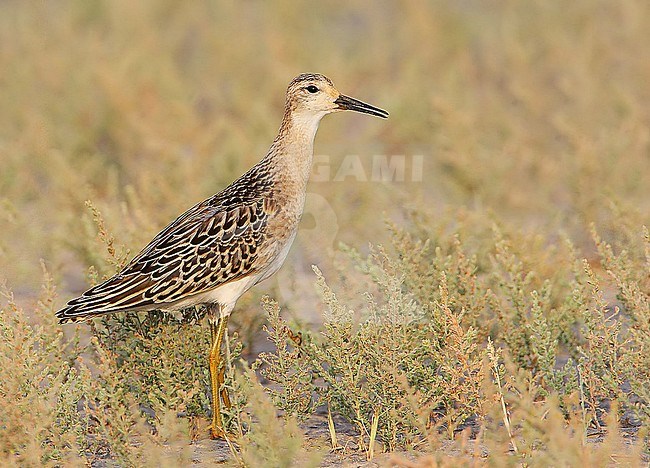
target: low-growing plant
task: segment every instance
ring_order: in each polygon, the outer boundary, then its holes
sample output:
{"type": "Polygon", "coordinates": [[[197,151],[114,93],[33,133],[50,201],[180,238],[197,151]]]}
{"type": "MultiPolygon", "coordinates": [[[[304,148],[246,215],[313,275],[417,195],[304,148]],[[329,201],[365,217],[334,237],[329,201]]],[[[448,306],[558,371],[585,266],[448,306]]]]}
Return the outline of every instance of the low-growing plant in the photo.
{"type": "MultiPolygon", "coordinates": [[[[319,270],[315,269],[318,288],[325,306],[323,331],[317,334],[292,328],[280,315],[277,303],[265,302],[270,327],[266,330],[277,351],[262,354],[257,364],[273,385],[271,393],[275,403],[285,411],[306,417],[321,403],[328,405],[328,411],[343,415],[358,428],[360,447],[367,449],[378,441],[388,450],[421,447],[441,433],[452,439],[469,424],[478,431],[494,411],[493,390],[486,390],[486,377],[492,375],[492,385],[496,385],[510,445],[516,448],[518,437],[527,441],[522,450],[529,455],[539,441],[518,422],[509,420],[508,392],[521,396],[521,391],[511,387],[497,356],[503,351],[511,361],[509,369],[524,386],[530,400],[521,406],[544,404],[570,421],[580,421],[583,442],[589,434],[603,430],[605,420],[635,410],[642,418],[647,410],[645,395],[648,383],[637,376],[630,344],[640,336],[638,329],[624,327],[625,317],[604,299],[601,282],[587,261],[576,258],[569,242],[553,276],[539,279],[537,272],[524,267],[538,252],[526,251],[521,259],[499,229],[492,240],[493,258],[478,268],[479,252],[464,253],[459,242],[466,227],[461,225],[450,244],[439,246],[392,226],[393,242],[391,249],[373,248],[367,259],[346,248],[350,261],[367,279],[366,307],[355,311],[340,301],[319,270]],[[465,294],[470,290],[482,308],[467,318],[465,294]],[[480,334],[473,325],[488,325],[480,334]],[[497,319],[482,321],[492,313],[497,319]]],[[[618,261],[602,244],[598,249],[610,256],[609,264],[618,261]]],[[[638,278],[634,278],[626,293],[639,287],[638,278]]]]}
{"type": "Polygon", "coordinates": [[[428,436],[424,428],[444,426],[450,435],[470,417],[481,412],[480,388],[483,377],[483,352],[477,347],[477,334],[473,328],[462,328],[461,319],[449,307],[445,278],[440,284],[442,301],[422,307],[404,290],[402,278],[391,275],[394,266],[384,252],[376,252],[364,262],[365,271],[371,271],[383,294],[380,298],[367,296],[367,309],[360,323],[353,322],[354,313],[338,300],[320,272],[316,269],[317,283],[327,309],[323,331],[317,335],[304,332],[300,343],[293,342],[294,333],[279,316],[277,304],[266,302],[271,328],[268,332],[280,351],[259,356],[263,375],[281,388],[272,393],[275,402],[287,411],[301,414],[322,402],[326,403],[331,412],[342,414],[359,428],[359,446],[367,448],[377,439],[389,450],[421,446],[428,436]],[[288,395],[300,395],[298,399],[289,399],[288,395]],[[287,353],[286,343],[293,349],[287,353]]]}
{"type": "Polygon", "coordinates": [[[241,372],[237,371],[233,387],[234,391],[243,395],[244,404],[232,406],[237,409],[236,432],[233,441],[237,445],[237,449],[234,453],[236,462],[246,467],[263,466],[282,468],[288,468],[298,466],[306,468],[320,466],[323,450],[312,442],[310,446],[298,424],[297,418],[292,414],[287,414],[282,418],[277,417],[277,408],[269,398],[265,389],[258,381],[255,372],[251,370],[244,364],[241,372]]]}
{"type": "MultiPolygon", "coordinates": [[[[38,321],[35,325],[31,324],[26,312],[16,304],[13,294],[4,283],[0,285],[3,304],[0,310],[0,367],[2,374],[0,381],[0,464],[7,466],[20,465],[28,466],[51,465],[58,463],[80,463],[77,450],[82,444],[80,419],[75,406],[69,406],[68,380],[76,375],[69,359],[74,359],[75,350],[66,351],[62,332],[54,323],[52,316],[55,293],[51,277],[43,268],[45,275],[44,285],[32,319],[38,321]]],[[[69,348],[75,348],[74,344],[70,344],[69,348]]]]}
{"type": "Polygon", "coordinates": [[[0,302],[0,460],[2,466],[121,465],[189,465],[204,437],[209,397],[204,348],[208,340],[199,309],[183,314],[122,314],[60,329],[52,311],[88,286],[114,273],[173,217],[226,185],[261,157],[282,107],[282,87],[299,70],[326,71],[339,84],[391,111],[387,126],[342,118],[324,124],[317,142],[318,155],[302,225],[284,269],[241,298],[230,323],[230,360],[226,370],[233,406],[224,410],[235,464],[300,464],[323,428],[334,449],[324,463],[341,464],[402,447],[426,454],[418,461],[401,460],[397,465],[641,465],[648,462],[646,427],[650,426],[650,272],[648,126],[650,3],[635,0],[552,2],[404,2],[397,16],[391,3],[352,3],[339,8],[326,3],[279,0],[271,7],[234,2],[76,1],[0,3],[0,275],[8,281],[0,302]],[[283,416],[280,420],[252,376],[239,379],[238,351],[254,359],[263,323],[271,340],[257,363],[266,391],[283,416]],[[310,264],[320,265],[316,295],[311,293],[310,264]],[[263,292],[279,300],[265,302],[266,318],[256,303],[263,292]],[[53,279],[41,280],[40,258],[45,258],[53,279]],[[290,438],[276,447],[267,442],[273,432],[290,438]],[[385,231],[379,211],[393,221],[385,231]]]}

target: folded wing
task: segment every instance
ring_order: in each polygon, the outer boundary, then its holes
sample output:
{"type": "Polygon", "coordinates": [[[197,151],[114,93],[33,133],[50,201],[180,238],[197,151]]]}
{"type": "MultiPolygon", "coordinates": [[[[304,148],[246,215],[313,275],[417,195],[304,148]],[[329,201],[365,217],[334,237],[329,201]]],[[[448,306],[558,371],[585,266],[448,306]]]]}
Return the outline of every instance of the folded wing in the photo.
{"type": "Polygon", "coordinates": [[[258,249],[264,242],[269,212],[262,198],[223,207],[212,198],[196,205],[178,218],[156,236],[120,273],[93,287],[71,301],[56,314],[62,323],[107,313],[129,310],[168,308],[193,296],[210,291],[221,285],[255,273],[259,253],[258,249]]]}

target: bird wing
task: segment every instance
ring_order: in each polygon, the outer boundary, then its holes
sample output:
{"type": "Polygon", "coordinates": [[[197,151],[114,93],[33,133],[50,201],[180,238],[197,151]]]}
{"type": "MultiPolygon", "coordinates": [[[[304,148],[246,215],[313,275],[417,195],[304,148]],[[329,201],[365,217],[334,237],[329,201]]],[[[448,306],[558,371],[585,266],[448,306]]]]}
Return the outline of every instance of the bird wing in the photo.
{"type": "Polygon", "coordinates": [[[254,273],[260,253],[259,249],[266,234],[267,221],[273,210],[272,204],[261,197],[225,206],[214,197],[194,206],[161,231],[120,273],[93,287],[71,301],[62,309],[56,313],[61,322],[112,312],[152,308],[170,304],[191,296],[212,290],[218,286],[254,273]]]}

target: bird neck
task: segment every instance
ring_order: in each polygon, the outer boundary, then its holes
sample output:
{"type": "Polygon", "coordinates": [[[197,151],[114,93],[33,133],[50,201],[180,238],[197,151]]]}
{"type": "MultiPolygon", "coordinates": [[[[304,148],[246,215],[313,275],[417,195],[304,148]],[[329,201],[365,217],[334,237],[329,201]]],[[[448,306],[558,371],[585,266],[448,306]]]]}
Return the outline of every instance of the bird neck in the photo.
{"type": "Polygon", "coordinates": [[[301,185],[306,186],[311,170],[313,156],[314,140],[320,121],[326,113],[299,113],[285,112],[279,132],[271,147],[268,157],[272,158],[277,165],[282,168],[285,175],[301,185]]]}

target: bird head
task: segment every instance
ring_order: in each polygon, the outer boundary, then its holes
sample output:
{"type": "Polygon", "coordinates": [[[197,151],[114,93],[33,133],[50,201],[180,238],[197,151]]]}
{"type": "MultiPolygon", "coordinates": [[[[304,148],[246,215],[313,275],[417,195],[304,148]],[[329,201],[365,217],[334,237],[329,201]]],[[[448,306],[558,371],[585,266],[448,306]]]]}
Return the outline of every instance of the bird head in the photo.
{"type": "Polygon", "coordinates": [[[294,115],[299,116],[305,119],[314,118],[318,120],[328,113],[349,110],[368,114],[384,118],[388,118],[388,112],[358,100],[342,94],[338,91],[330,79],[321,74],[304,73],[298,76],[291,81],[287,90],[287,111],[294,115]]]}

